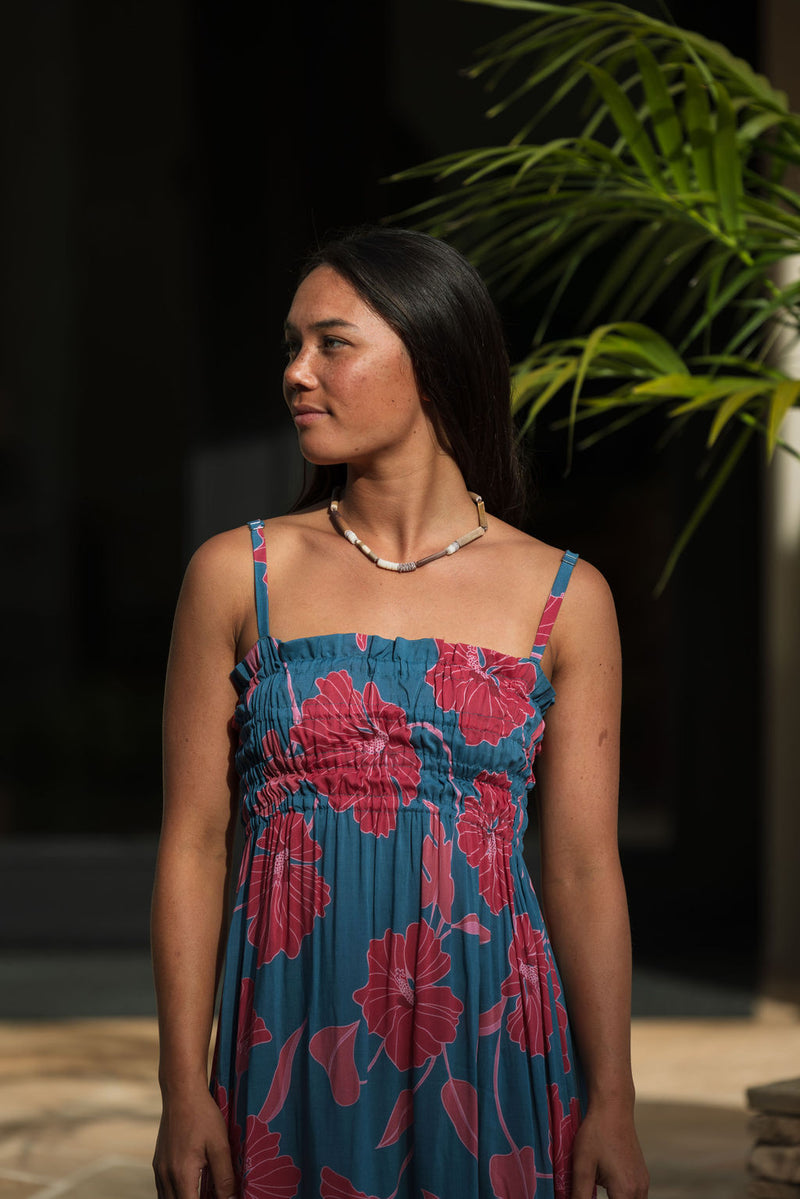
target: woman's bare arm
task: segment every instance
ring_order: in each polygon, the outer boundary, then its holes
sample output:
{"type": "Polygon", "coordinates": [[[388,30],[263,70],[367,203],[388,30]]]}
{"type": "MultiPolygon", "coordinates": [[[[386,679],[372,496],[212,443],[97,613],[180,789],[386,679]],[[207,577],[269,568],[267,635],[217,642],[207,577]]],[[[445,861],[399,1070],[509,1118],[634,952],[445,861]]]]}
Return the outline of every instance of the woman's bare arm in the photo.
{"type": "Polygon", "coordinates": [[[579,1056],[586,1078],[588,1098],[587,1115],[575,1141],[572,1199],[590,1199],[595,1181],[607,1187],[609,1199],[644,1199],[649,1181],[633,1126],[634,1091],[630,1063],[630,1005],[631,959],[627,904],[617,848],[617,810],[621,673],[619,638],[613,601],[605,581],[592,567],[578,563],[554,632],[552,675],[557,698],[547,717],[547,728],[537,773],[540,795],[543,909],[565,990],[579,1056]]]}
{"type": "Polygon", "coordinates": [[[208,1163],[220,1199],[236,1194],[224,1122],[208,1091],[207,1064],[215,996],[226,930],[226,899],[234,824],[235,793],[230,722],[237,698],[229,676],[237,654],[236,582],[241,576],[240,543],[235,534],[226,534],[202,546],[188,567],[176,610],[167,674],[164,715],[164,810],[152,906],[152,949],[160,1027],[160,1080],[165,1108],[154,1163],[160,1199],[196,1199],[199,1173],[208,1163]]]}

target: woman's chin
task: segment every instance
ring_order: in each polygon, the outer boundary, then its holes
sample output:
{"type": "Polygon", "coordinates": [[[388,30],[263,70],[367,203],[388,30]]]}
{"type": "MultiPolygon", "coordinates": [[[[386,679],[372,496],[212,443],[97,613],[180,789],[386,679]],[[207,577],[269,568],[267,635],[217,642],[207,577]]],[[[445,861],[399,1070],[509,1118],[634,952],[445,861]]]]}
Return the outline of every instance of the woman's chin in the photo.
{"type": "Polygon", "coordinates": [[[299,449],[303,457],[310,465],[324,467],[332,467],[345,464],[340,456],[334,456],[310,445],[303,444],[302,437],[299,441],[299,449]]]}

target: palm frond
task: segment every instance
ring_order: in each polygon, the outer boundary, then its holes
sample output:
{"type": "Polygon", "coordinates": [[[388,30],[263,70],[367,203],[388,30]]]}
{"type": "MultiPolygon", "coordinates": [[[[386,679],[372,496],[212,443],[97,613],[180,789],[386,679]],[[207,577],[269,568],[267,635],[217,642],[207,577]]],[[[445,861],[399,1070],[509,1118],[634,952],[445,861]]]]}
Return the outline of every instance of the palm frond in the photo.
{"type": "Polygon", "coordinates": [[[447,155],[398,173],[393,179],[428,178],[435,194],[398,217],[454,242],[473,260],[498,296],[540,305],[530,331],[530,351],[514,366],[514,411],[521,436],[531,437],[546,413],[567,433],[566,465],[575,449],[594,445],[648,413],[662,413],[662,428],[679,432],[699,419],[707,420],[713,474],[670,557],[658,587],[662,589],[684,547],[754,436],[762,436],[768,455],[785,446],[778,432],[788,409],[800,405],[800,384],[770,364],[780,333],[800,337],[800,282],[778,282],[775,265],[800,253],[800,196],[787,180],[787,171],[800,164],[800,116],[790,111],[785,94],[721,44],[611,0],[554,3],[547,0],[463,0],[518,14],[518,24],[482,51],[470,74],[492,93],[488,114],[517,113],[520,124],[508,143],[447,155]],[[533,133],[547,117],[578,95],[584,111],[571,135],[535,142],[533,133]],[[566,303],[582,314],[574,337],[546,340],[566,303]],[[662,333],[643,323],[658,316],[662,333]],[[587,277],[594,287],[587,301],[587,277]]]}

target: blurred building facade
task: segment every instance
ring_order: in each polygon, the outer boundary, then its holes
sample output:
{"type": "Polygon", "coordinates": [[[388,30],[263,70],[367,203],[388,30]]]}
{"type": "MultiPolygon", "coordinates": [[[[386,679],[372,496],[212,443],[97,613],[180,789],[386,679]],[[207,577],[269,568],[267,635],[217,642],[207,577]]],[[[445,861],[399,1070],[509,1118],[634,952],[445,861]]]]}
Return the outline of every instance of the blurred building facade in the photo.
{"type": "MultiPolygon", "coordinates": [[[[0,596],[3,625],[0,832],[32,854],[39,839],[99,838],[122,860],[132,838],[141,880],[141,844],[156,836],[160,814],[159,705],[172,613],[183,569],[193,548],[214,531],[286,508],[303,470],[282,419],[280,331],[299,261],[316,240],[336,228],[382,218],[426,197],[421,186],[382,183],[390,173],[443,152],[485,142],[483,92],[460,73],[480,46],[510,26],[516,15],[443,0],[354,0],[350,5],[258,6],[247,13],[217,0],[175,2],[40,0],[0,10],[0,457],[0,530],[7,583],[0,596]]],[[[646,433],[626,435],[581,458],[565,481],[560,437],[543,429],[537,444],[537,535],[577,550],[606,573],[617,597],[626,663],[621,835],[637,954],[660,965],[758,981],[765,880],[771,871],[759,678],[762,664],[763,468],[754,452],[696,536],[663,598],[654,601],[651,588],[699,490],[690,454],[682,445],[656,455],[646,433]]],[[[671,5],[676,21],[698,27],[752,61],[761,35],[756,2],[704,5],[701,14],[685,1],[671,5]]],[[[511,349],[522,349],[524,322],[506,311],[511,349]]],[[[104,938],[88,918],[75,937],[104,938]]]]}

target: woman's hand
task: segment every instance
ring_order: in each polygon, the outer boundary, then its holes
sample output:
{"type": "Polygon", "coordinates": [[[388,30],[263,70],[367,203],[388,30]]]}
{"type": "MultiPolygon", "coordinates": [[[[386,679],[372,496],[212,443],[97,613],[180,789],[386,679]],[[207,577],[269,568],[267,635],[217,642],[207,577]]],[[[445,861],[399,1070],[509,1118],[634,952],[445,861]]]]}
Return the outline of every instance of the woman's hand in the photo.
{"type": "Polygon", "coordinates": [[[630,1112],[614,1108],[594,1108],[590,1107],[576,1135],[573,1152],[573,1169],[570,1199],[591,1199],[596,1184],[605,1188],[609,1199],[648,1199],[649,1178],[630,1112]]]}
{"type": "Polygon", "coordinates": [[[238,1199],[239,1195],[229,1147],[226,1126],[220,1111],[209,1092],[205,1091],[195,1096],[165,1101],[153,1162],[158,1199],[197,1199],[199,1181],[203,1169],[207,1166],[217,1199],[238,1199]]]}

